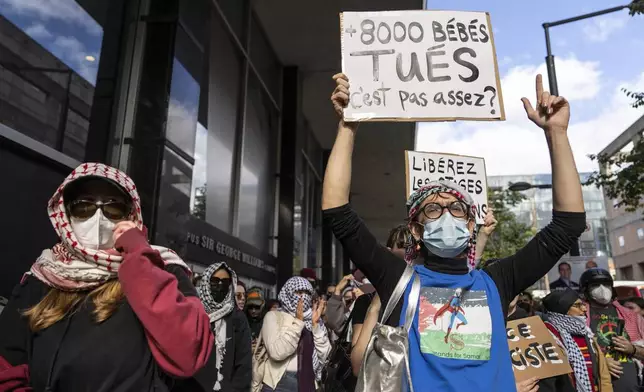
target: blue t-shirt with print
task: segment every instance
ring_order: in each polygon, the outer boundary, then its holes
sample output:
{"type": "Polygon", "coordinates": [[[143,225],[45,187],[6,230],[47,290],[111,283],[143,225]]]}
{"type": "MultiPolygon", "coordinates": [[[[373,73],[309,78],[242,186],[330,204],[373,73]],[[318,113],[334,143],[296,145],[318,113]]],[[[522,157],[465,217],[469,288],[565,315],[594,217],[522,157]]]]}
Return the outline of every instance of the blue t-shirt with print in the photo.
{"type": "MultiPolygon", "coordinates": [[[[421,281],[421,287],[418,308],[409,335],[410,369],[414,391],[427,390],[445,392],[515,392],[516,388],[505,330],[505,320],[497,287],[491,277],[481,270],[476,270],[464,275],[450,275],[432,271],[423,266],[416,266],[415,269],[421,281]]],[[[411,282],[406,289],[400,325],[404,325],[404,317],[411,288],[411,282]]]]}

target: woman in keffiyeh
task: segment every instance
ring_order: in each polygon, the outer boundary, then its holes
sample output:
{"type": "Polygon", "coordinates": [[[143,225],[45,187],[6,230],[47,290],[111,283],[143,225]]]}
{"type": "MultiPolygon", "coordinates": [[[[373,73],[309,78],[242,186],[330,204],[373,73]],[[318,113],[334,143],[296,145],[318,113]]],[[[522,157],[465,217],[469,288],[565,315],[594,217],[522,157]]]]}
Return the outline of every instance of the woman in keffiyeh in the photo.
{"type": "Polygon", "coordinates": [[[209,265],[196,285],[198,294],[209,317],[211,328],[215,336],[215,342],[211,356],[206,365],[192,379],[180,381],[172,390],[178,392],[182,391],[191,392],[219,391],[246,392],[250,390],[252,378],[252,364],[251,337],[248,322],[243,312],[238,309],[235,302],[235,288],[238,282],[236,273],[225,262],[220,262],[209,265]]]}
{"type": "Polygon", "coordinates": [[[13,292],[12,297],[0,317],[0,390],[132,392],[169,390],[174,378],[190,377],[208,361],[214,338],[209,328],[209,320],[190,280],[190,271],[184,262],[170,249],[150,245],[142,221],[139,197],[132,179],[117,169],[98,163],[85,163],[74,170],[54,193],[48,204],[48,215],[60,241],[50,249],[45,249],[13,292]]]}
{"type": "Polygon", "coordinates": [[[546,311],[546,325],[566,354],[573,370],[573,374],[541,380],[540,389],[550,389],[558,391],[597,392],[613,392],[611,377],[605,359],[590,328],[586,324],[586,306],[575,291],[569,289],[553,291],[543,299],[543,304],[546,311]]]}
{"type": "Polygon", "coordinates": [[[261,334],[261,338],[268,354],[268,359],[264,369],[262,392],[315,392],[317,383],[321,380],[321,372],[331,348],[326,329],[320,318],[323,306],[312,306],[313,287],[307,279],[300,277],[293,277],[285,283],[278,296],[281,306],[279,310],[268,312],[265,317],[261,334]]]}

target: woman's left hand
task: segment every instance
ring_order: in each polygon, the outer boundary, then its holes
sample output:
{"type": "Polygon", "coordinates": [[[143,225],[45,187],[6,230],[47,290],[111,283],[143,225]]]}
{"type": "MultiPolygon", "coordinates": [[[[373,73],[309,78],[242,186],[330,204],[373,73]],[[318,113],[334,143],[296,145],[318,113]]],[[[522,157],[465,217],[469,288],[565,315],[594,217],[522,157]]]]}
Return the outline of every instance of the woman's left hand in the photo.
{"type": "Polygon", "coordinates": [[[484,225],[482,226],[481,231],[484,235],[490,236],[494,231],[496,227],[498,222],[494,216],[492,209],[489,209],[484,219],[484,225]]]}
{"type": "Polygon", "coordinates": [[[633,355],[635,352],[635,348],[633,344],[626,339],[620,336],[614,336],[612,339],[612,343],[615,350],[623,353],[629,355],[633,355]]]}
{"type": "Polygon", "coordinates": [[[134,222],[130,221],[124,221],[117,223],[113,231],[113,238],[115,245],[118,240],[122,234],[133,228],[137,228],[136,224],[134,222]]]}
{"type": "Polygon", "coordinates": [[[326,305],[326,301],[322,298],[313,308],[312,321],[313,325],[316,325],[320,319],[324,309],[326,305]]]}

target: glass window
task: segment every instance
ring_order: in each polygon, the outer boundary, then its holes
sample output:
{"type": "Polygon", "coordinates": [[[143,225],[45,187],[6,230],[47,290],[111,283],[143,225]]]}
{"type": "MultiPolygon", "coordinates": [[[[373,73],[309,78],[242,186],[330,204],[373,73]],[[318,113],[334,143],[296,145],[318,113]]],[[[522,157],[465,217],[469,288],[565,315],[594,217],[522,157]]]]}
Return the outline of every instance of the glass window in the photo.
{"type": "Polygon", "coordinates": [[[172,78],[170,90],[170,98],[166,131],[166,138],[192,158],[194,154],[200,95],[201,74],[203,70],[202,63],[203,54],[186,33],[180,25],[177,29],[175,52],[175,58],[173,62],[172,78]]]}
{"type": "Polygon", "coordinates": [[[619,236],[618,238],[618,242],[620,247],[624,247],[625,245],[625,240],[623,236],[619,236]]]}
{"type": "Polygon", "coordinates": [[[262,89],[256,77],[250,74],[248,84],[246,118],[246,126],[244,134],[242,157],[242,167],[240,181],[238,218],[239,224],[239,237],[263,251],[268,251],[271,224],[273,219],[274,199],[275,167],[274,151],[277,134],[277,116],[272,104],[262,89]]]}
{"type": "Polygon", "coordinates": [[[253,15],[251,26],[251,34],[250,55],[251,61],[253,65],[275,101],[280,103],[281,95],[281,66],[279,61],[256,18],[253,15]]]}
{"type": "Polygon", "coordinates": [[[191,204],[193,214],[224,231],[230,232],[231,208],[231,188],[233,168],[233,155],[237,125],[242,64],[240,54],[231,41],[230,34],[223,28],[221,20],[217,18],[213,10],[212,27],[209,46],[209,62],[206,68],[208,73],[203,79],[199,120],[197,127],[195,149],[195,164],[192,188],[191,204]]]}
{"type": "Polygon", "coordinates": [[[53,2],[48,0],[10,1],[0,1],[0,123],[80,160],[84,158],[90,115],[103,41],[103,25],[106,19],[107,7],[103,2],[96,0],[75,1],[71,0],[60,0],[53,2]]]}
{"type": "Polygon", "coordinates": [[[637,235],[640,240],[644,239],[644,229],[642,228],[638,228],[637,231],[637,235]]]}
{"type": "Polygon", "coordinates": [[[248,0],[216,0],[222,12],[224,17],[229,24],[241,43],[245,46],[246,39],[245,28],[248,11],[248,0]]]}

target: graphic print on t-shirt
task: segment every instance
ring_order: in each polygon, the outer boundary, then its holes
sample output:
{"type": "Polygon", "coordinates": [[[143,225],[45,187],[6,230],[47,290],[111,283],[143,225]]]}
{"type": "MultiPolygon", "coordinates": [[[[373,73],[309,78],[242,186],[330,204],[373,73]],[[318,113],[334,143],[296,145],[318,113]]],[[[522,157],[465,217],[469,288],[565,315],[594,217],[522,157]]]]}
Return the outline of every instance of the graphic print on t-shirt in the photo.
{"type": "Polygon", "coordinates": [[[621,336],[630,341],[628,334],[624,328],[624,321],[619,318],[615,312],[606,311],[602,313],[596,312],[591,312],[591,325],[594,329],[594,331],[601,349],[605,352],[607,357],[613,358],[623,363],[632,362],[630,357],[622,353],[612,350],[611,351],[612,338],[616,336],[621,336]]]}
{"type": "Polygon", "coordinates": [[[419,312],[419,329],[421,352],[447,358],[474,360],[490,360],[490,352],[492,332],[491,318],[485,291],[424,287],[420,291],[419,312]]]}

